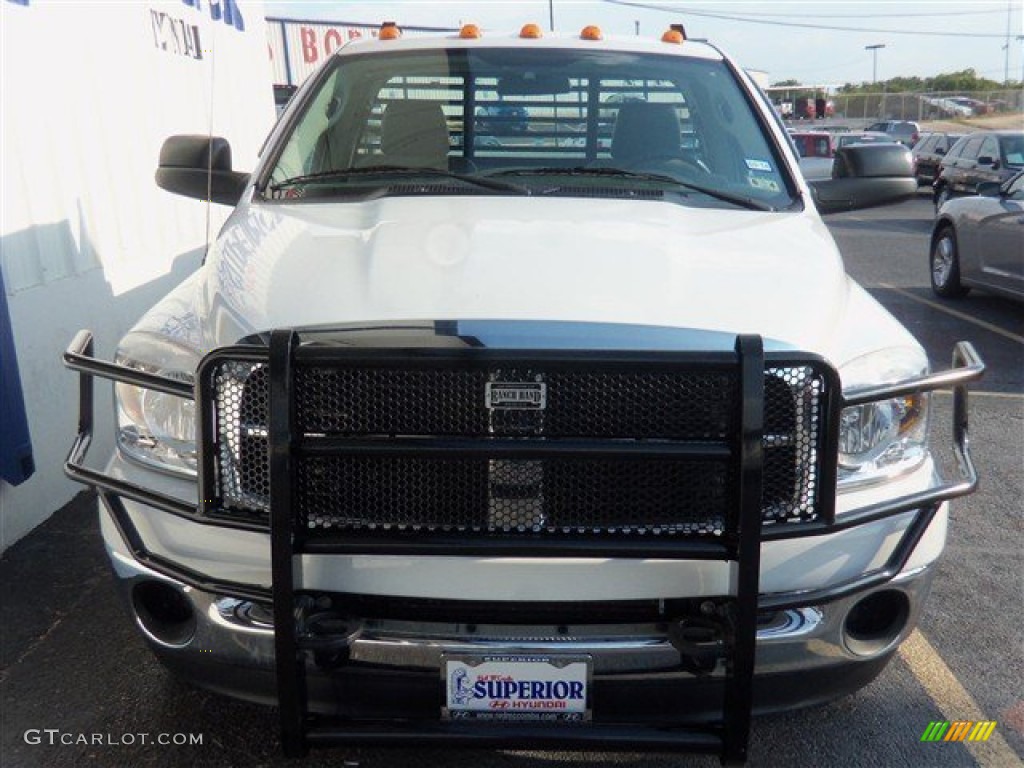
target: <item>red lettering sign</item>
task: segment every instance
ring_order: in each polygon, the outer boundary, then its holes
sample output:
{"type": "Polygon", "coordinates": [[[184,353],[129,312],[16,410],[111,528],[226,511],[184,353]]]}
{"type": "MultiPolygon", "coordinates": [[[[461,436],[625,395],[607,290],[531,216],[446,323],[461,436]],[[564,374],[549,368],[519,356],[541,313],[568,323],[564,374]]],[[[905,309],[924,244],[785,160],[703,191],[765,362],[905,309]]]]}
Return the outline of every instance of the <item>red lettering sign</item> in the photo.
{"type": "Polygon", "coordinates": [[[325,52],[329,54],[342,45],[342,38],[338,30],[332,28],[326,32],[324,39],[324,44],[325,52]]]}
{"type": "Polygon", "coordinates": [[[307,63],[315,63],[318,59],[318,54],[315,30],[308,27],[301,27],[300,32],[304,61],[307,63]]]}

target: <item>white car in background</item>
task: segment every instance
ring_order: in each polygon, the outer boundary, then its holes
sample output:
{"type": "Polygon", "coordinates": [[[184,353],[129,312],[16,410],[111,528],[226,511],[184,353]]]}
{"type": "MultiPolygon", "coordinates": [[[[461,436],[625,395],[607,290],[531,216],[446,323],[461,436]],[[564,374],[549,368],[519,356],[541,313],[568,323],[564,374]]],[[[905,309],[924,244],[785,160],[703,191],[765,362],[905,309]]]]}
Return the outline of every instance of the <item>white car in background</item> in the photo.
{"type": "Polygon", "coordinates": [[[953,117],[969,117],[974,115],[975,111],[968,99],[959,97],[946,97],[942,98],[923,98],[924,101],[932,106],[937,108],[944,113],[953,117]]]}
{"type": "Polygon", "coordinates": [[[995,182],[980,183],[977,195],[949,199],[939,210],[932,232],[929,260],[932,287],[935,293],[944,298],[960,298],[974,288],[1024,301],[1024,171],[1020,171],[1001,185],[995,182]]]}

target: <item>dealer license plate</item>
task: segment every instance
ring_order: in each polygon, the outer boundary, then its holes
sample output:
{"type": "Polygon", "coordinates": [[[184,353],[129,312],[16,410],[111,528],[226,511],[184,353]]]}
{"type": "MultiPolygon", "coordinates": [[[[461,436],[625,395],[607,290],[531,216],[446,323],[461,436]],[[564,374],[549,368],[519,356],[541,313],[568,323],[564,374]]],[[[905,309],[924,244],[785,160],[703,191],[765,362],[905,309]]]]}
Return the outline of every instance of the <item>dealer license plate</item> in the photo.
{"type": "Polygon", "coordinates": [[[541,656],[506,654],[502,655],[446,654],[442,657],[441,670],[445,687],[445,703],[442,709],[442,718],[448,720],[507,720],[582,722],[591,720],[590,689],[592,662],[590,656],[541,656]]]}

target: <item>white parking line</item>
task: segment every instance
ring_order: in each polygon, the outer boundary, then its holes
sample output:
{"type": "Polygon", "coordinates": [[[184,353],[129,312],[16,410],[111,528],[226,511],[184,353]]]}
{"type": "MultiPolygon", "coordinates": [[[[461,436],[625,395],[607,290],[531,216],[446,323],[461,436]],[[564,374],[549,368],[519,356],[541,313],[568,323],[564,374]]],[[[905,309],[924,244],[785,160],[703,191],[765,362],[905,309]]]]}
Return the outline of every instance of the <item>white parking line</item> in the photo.
{"type": "Polygon", "coordinates": [[[921,297],[887,283],[877,283],[879,287],[892,291],[902,296],[978,326],[989,331],[1005,337],[1020,344],[1024,344],[1024,337],[1013,333],[1003,328],[971,316],[967,314],[950,308],[942,304],[921,297]]]}
{"type": "MultiPolygon", "coordinates": [[[[984,713],[976,701],[965,689],[939,655],[919,630],[915,630],[899,648],[898,654],[939,709],[944,719],[950,721],[988,721],[994,719],[984,713]]],[[[1002,768],[1021,765],[1021,760],[998,730],[1005,725],[999,722],[988,741],[964,741],[958,743],[967,749],[981,768],[1002,768]]],[[[953,744],[936,743],[923,745],[930,749],[953,748],[953,744]]],[[[921,725],[922,733],[927,723],[921,725]]]]}

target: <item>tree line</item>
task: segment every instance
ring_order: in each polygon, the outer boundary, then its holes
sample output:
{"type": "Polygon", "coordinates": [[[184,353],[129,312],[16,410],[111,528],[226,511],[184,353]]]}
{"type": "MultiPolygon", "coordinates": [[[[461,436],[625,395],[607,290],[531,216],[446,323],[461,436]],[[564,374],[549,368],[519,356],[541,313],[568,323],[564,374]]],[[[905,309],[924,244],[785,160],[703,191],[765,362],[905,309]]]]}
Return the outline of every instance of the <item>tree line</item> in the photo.
{"type": "MultiPolygon", "coordinates": [[[[875,83],[845,84],[837,89],[837,93],[846,94],[887,92],[888,93],[911,92],[960,92],[1000,90],[1020,84],[1012,82],[1005,84],[978,75],[972,67],[960,71],[940,74],[930,77],[896,77],[875,83]]],[[[802,84],[797,80],[775,82],[772,86],[800,88],[802,84]]]]}

